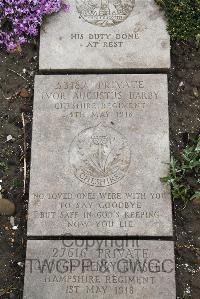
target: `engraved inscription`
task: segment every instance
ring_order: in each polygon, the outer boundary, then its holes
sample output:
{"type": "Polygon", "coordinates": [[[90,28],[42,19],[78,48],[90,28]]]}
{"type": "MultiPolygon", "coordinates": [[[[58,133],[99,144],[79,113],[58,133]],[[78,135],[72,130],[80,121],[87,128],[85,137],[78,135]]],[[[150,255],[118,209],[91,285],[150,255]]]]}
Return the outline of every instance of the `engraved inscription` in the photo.
{"type": "Polygon", "coordinates": [[[172,242],[166,241],[150,241],[123,239],[74,239],[69,238],[61,241],[59,240],[28,241],[28,247],[26,263],[25,288],[25,294],[24,299],[46,298],[50,299],[59,298],[63,299],[71,298],[76,299],[83,298],[92,299],[94,298],[99,299],[103,298],[108,299],[112,298],[117,299],[137,299],[141,298],[156,299],[175,299],[175,286],[174,275],[175,267],[172,242]],[[33,281],[37,282],[37,292],[34,291],[33,281]]]}
{"type": "Polygon", "coordinates": [[[148,236],[162,235],[167,236],[172,235],[171,222],[171,212],[170,189],[162,184],[159,178],[166,175],[168,171],[169,152],[168,135],[168,124],[167,77],[163,75],[114,74],[98,75],[75,76],[37,76],[35,99],[36,128],[33,133],[34,144],[38,144],[33,153],[32,179],[30,189],[29,221],[28,230],[30,235],[52,235],[59,236],[67,234],[74,236],[116,236],[116,231],[119,236],[131,235],[148,236]]]}
{"type": "Polygon", "coordinates": [[[101,123],[94,127],[89,128],[81,132],[73,141],[70,147],[70,162],[74,170],[75,176],[82,182],[92,186],[101,187],[108,186],[116,183],[122,179],[127,171],[129,167],[130,163],[130,152],[128,144],[127,139],[114,129],[103,125],[101,123]]]}
{"type": "Polygon", "coordinates": [[[103,27],[113,26],[118,24],[122,22],[129,16],[133,9],[135,4],[135,0],[77,0],[76,3],[77,9],[79,13],[81,18],[82,18],[86,21],[94,25],[97,25],[103,27]]]}

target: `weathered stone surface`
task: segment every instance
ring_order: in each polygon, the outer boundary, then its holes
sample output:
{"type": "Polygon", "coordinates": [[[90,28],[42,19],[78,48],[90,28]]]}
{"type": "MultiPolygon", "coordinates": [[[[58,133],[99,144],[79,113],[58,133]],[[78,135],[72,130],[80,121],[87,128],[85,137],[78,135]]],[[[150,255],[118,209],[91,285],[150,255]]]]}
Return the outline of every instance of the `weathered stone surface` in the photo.
{"type": "Polygon", "coordinates": [[[162,14],[154,0],[127,0],[121,1],[124,6],[114,5],[106,0],[102,1],[98,0],[88,1],[77,0],[75,1],[70,1],[70,13],[61,12],[52,17],[50,22],[41,30],[40,49],[40,69],[45,70],[59,70],[110,69],[161,69],[170,67],[170,43],[168,34],[166,30],[166,25],[162,14]],[[104,1],[104,10],[100,9],[100,5],[104,1]]]}
{"type": "Polygon", "coordinates": [[[101,75],[65,76],[36,76],[35,88],[32,155],[28,228],[28,235],[63,235],[67,234],[78,235],[132,235],[167,236],[172,235],[172,224],[170,192],[167,187],[160,182],[160,177],[167,176],[169,157],[168,106],[167,83],[167,75],[101,75]]]}
{"type": "Polygon", "coordinates": [[[174,255],[173,242],[168,241],[126,240],[65,240],[61,241],[55,240],[32,240],[28,241],[24,293],[24,299],[53,299],[57,298],[62,299],[66,298],[75,299],[91,299],[95,298],[100,299],[107,299],[111,298],[120,299],[130,298],[139,299],[175,299],[175,276],[174,255]]]}

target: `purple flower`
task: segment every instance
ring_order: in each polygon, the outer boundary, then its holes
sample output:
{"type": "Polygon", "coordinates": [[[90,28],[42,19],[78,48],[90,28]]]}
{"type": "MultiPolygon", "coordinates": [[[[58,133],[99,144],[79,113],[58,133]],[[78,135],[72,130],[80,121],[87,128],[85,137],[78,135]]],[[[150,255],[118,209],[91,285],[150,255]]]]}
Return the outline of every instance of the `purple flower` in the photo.
{"type": "Polygon", "coordinates": [[[70,5],[63,2],[61,2],[62,9],[66,12],[68,12],[70,8],[70,5]]]}
{"type": "Polygon", "coordinates": [[[23,44],[29,41],[33,37],[37,36],[39,27],[41,24],[44,16],[57,12],[62,9],[66,12],[70,11],[69,10],[69,6],[61,0],[0,0],[0,45],[4,46],[9,50],[15,49],[18,45],[23,44]]]}

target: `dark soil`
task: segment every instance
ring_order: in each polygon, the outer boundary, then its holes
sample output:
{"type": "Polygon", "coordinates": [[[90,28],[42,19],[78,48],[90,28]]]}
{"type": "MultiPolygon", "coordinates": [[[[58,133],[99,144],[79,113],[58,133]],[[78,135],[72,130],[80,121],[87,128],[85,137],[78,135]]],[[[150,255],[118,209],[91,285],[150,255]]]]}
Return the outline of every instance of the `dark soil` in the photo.
{"type": "MultiPolygon", "coordinates": [[[[176,157],[180,152],[194,136],[200,134],[200,51],[193,42],[187,44],[181,43],[176,43],[172,44],[172,67],[169,76],[169,103],[170,125],[170,135],[171,153],[176,157]]],[[[186,206],[177,200],[174,204],[174,225],[176,241],[176,246],[175,250],[176,256],[176,267],[177,273],[176,277],[177,283],[177,298],[182,299],[192,298],[193,299],[200,299],[200,204],[189,202],[186,206]]]]}
{"type": "MultiPolygon", "coordinates": [[[[22,53],[9,54],[0,49],[0,179],[2,179],[2,196],[15,203],[17,209],[14,218],[14,230],[12,217],[0,216],[0,298],[22,298],[25,253],[26,243],[26,224],[30,159],[32,114],[33,96],[33,79],[38,66],[37,44],[24,47],[22,53]],[[26,191],[24,195],[24,156],[27,162],[26,191]],[[8,135],[12,135],[12,140],[7,141],[8,135]],[[23,116],[25,121],[25,129],[23,125],[23,116]]],[[[172,66],[169,76],[169,101],[170,123],[170,138],[172,155],[177,155],[187,143],[190,137],[200,133],[200,53],[194,42],[182,43],[172,43],[172,66]]],[[[177,291],[177,298],[181,299],[185,298],[200,299],[200,205],[189,202],[186,207],[178,200],[174,205],[174,223],[176,243],[177,291]]]]}
{"type": "Polygon", "coordinates": [[[0,178],[2,181],[2,193],[3,197],[10,200],[15,203],[16,209],[16,213],[14,216],[14,226],[18,227],[13,231],[13,222],[10,223],[10,217],[0,216],[0,298],[22,298],[23,285],[24,265],[26,246],[26,226],[28,194],[28,182],[30,162],[31,134],[33,94],[33,81],[38,62],[37,45],[30,45],[23,48],[23,53],[8,54],[0,49],[0,178]],[[27,164],[27,171],[26,190],[25,195],[23,186],[24,174],[24,157],[26,158],[27,164]],[[7,141],[8,135],[12,135],[12,140],[7,141]],[[25,131],[23,127],[23,116],[25,121],[25,131]]]}

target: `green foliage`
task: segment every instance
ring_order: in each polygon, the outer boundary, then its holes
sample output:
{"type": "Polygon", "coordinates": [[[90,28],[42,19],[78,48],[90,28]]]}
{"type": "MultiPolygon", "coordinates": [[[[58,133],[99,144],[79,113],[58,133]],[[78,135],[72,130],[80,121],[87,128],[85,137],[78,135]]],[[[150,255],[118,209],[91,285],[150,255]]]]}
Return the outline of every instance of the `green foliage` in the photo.
{"type": "Polygon", "coordinates": [[[5,162],[1,161],[0,162],[0,170],[2,170],[4,172],[8,169],[7,164],[5,162]]]}
{"type": "Polygon", "coordinates": [[[158,5],[163,9],[168,20],[168,30],[172,40],[188,40],[195,39],[199,44],[200,38],[200,0],[155,0],[158,5]]]}
{"type": "Polygon", "coordinates": [[[183,150],[180,156],[176,159],[172,157],[170,164],[170,171],[168,176],[161,179],[161,181],[170,184],[171,186],[173,200],[180,199],[186,203],[190,200],[200,200],[200,134],[197,139],[193,140],[193,144],[189,146],[189,145],[183,150]]]}
{"type": "Polygon", "coordinates": [[[12,186],[14,189],[21,188],[23,185],[22,181],[20,181],[20,180],[16,178],[12,180],[12,186]]]}

